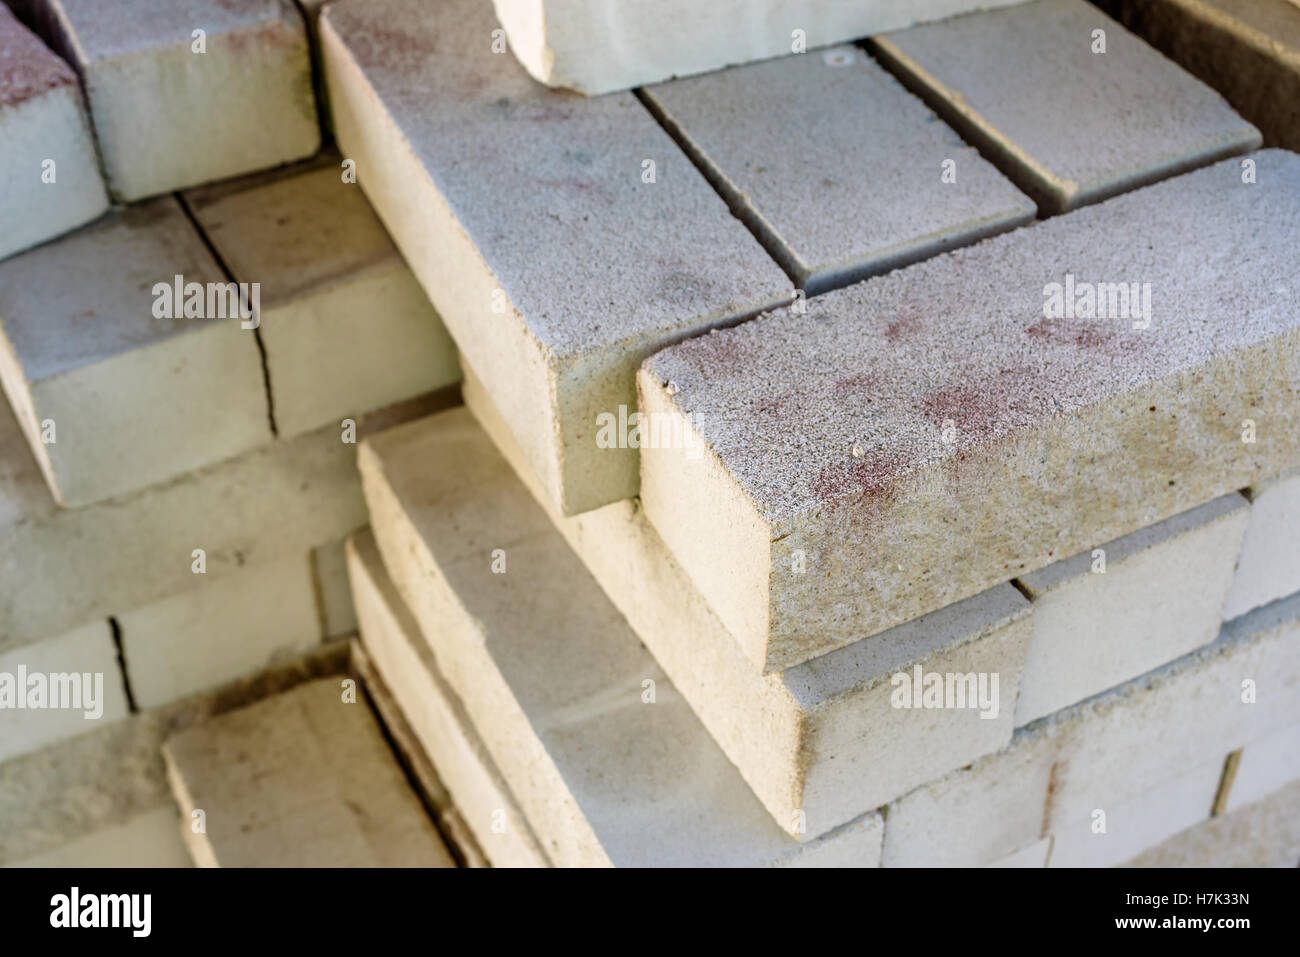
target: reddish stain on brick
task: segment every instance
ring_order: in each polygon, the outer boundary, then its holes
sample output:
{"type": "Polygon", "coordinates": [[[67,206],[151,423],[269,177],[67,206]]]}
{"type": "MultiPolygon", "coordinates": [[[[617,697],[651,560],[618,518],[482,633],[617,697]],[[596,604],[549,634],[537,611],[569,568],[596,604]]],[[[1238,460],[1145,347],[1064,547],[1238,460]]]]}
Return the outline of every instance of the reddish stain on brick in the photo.
{"type": "Polygon", "coordinates": [[[1027,328],[1026,333],[1031,339],[1047,343],[1073,346],[1111,356],[1129,355],[1139,350],[1142,344],[1139,336],[1127,331],[1118,320],[1097,320],[1057,318],[1049,319],[1043,318],[1027,328]]]}
{"type": "Polygon", "coordinates": [[[76,83],[76,75],[64,61],[51,51],[33,34],[20,24],[4,5],[0,3],[0,107],[15,105],[49,90],[76,83]]]}
{"type": "Polygon", "coordinates": [[[879,388],[879,377],[873,372],[869,371],[854,374],[837,379],[833,387],[834,396],[838,400],[842,400],[854,395],[869,395],[879,388]]]}
{"type": "Polygon", "coordinates": [[[860,458],[835,463],[821,469],[811,486],[815,495],[823,502],[834,502],[858,494],[857,504],[861,505],[869,500],[888,501],[908,467],[909,461],[895,450],[882,449],[867,454],[860,458]]]}

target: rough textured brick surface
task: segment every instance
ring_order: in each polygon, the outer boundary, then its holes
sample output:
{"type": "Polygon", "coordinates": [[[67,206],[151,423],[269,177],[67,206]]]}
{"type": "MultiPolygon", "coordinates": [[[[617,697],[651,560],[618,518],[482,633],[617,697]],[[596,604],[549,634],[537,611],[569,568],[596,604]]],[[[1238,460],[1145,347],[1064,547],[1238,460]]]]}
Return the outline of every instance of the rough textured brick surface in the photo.
{"type": "Polygon", "coordinates": [[[1169,61],[1084,0],[1037,0],[1022,6],[978,13],[873,38],[873,51],[932,103],[963,135],[989,155],[1049,214],[1073,208],[1260,145],[1260,133],[1232,110],[1219,94],[1169,61]],[[1105,30],[1105,53],[1094,52],[1093,30],[1105,30]]]}
{"type": "Polygon", "coordinates": [[[1295,868],[1300,862],[1300,782],[1294,782],[1258,802],[1192,827],[1135,857],[1127,867],[1278,867],[1295,868]]]}
{"type": "Polygon", "coordinates": [[[307,38],[302,16],[291,0],[120,0],[108,5],[96,0],[29,0],[41,32],[79,72],[87,95],[100,152],[114,196],[128,201],[276,165],[312,154],[320,145],[307,38]],[[203,30],[204,52],[196,52],[195,30],[203,30]]]}
{"type": "Polygon", "coordinates": [[[1233,493],[1122,538],[1054,564],[1019,580],[1033,602],[1033,635],[1016,705],[1015,726],[1023,725],[1140,675],[1214,640],[1224,619],[1223,609],[1249,515],[1248,503],[1238,493],[1233,493]]]}
{"type": "Polygon", "coordinates": [[[1255,608],[1300,591],[1300,471],[1294,471],[1276,479],[1259,483],[1248,490],[1251,506],[1251,513],[1225,612],[1225,618],[1234,618],[1255,608]]]}
{"type": "Polygon", "coordinates": [[[800,289],[811,295],[877,274],[1031,221],[1035,205],[860,49],[845,46],[665,83],[643,91],[647,103],[800,289]],[[946,163],[951,163],[952,181],[944,180],[946,163]]]}
{"type": "Polygon", "coordinates": [[[278,435],[288,437],[452,384],[459,378],[455,347],[433,308],[356,185],[344,182],[338,161],[242,188],[225,184],[188,191],[185,197],[197,220],[236,281],[260,283],[261,317],[259,332],[264,349],[278,435]]]}
{"type": "Polygon", "coordinates": [[[1105,542],[1300,463],[1300,335],[1292,262],[1300,257],[1300,157],[1279,150],[1257,153],[1258,183],[1243,184],[1237,161],[1229,161],[813,299],[802,316],[784,311],[663,350],[640,372],[641,407],[659,438],[642,452],[642,502],[665,542],[754,662],[770,671],[800,662],[1105,542]],[[1071,275],[1080,283],[1151,283],[1150,325],[1136,319],[1051,318],[1049,285],[1067,286],[1071,275]]]}
{"type": "Polygon", "coordinates": [[[637,638],[465,410],[456,410],[367,439],[359,459],[376,539],[393,580],[551,859],[556,865],[759,865],[853,861],[874,867],[879,849],[881,820],[874,810],[821,838],[800,844],[774,822],[637,638]]]}
{"type": "Polygon", "coordinates": [[[170,783],[185,821],[192,821],[194,810],[204,811],[205,829],[199,834],[189,826],[182,829],[197,865],[233,867],[442,867],[455,865],[427,814],[409,786],[362,695],[350,703],[343,701],[339,678],[326,678],[299,686],[242,709],[209,720],[170,737],[163,747],[170,783]]]}
{"type": "Polygon", "coordinates": [[[1261,129],[1267,144],[1300,151],[1300,10],[1293,0],[1099,0],[1099,5],[1196,76],[1220,91],[1244,117],[1261,129]]]}
{"type": "Polygon", "coordinates": [[[301,553],[281,560],[245,568],[209,581],[207,575],[195,575],[189,588],[161,600],[116,615],[127,673],[137,706],[146,709],[263,671],[275,663],[303,654],[322,640],[308,557],[301,553]]]}
{"type": "MultiPolygon", "coordinates": [[[[57,635],[92,621],[143,606],[194,587],[194,551],[202,548],[209,581],[244,568],[304,554],[314,546],[338,541],[367,521],[356,468],[356,445],[345,443],[340,429],[331,426],[290,441],[275,443],[239,457],[128,496],[76,510],[56,509],[8,406],[0,402],[0,650],[57,635]]],[[[357,436],[445,406],[446,397],[435,396],[386,409],[358,420],[357,436]]]]}
{"type": "Polygon", "coordinates": [[[176,806],[168,804],[138,815],[120,824],[112,825],[72,841],[52,851],[9,865],[19,867],[74,867],[81,868],[132,867],[188,868],[194,866],[181,837],[182,824],[176,806]]]}
{"type": "Polygon", "coordinates": [[[55,675],[80,676],[75,684],[62,685],[80,697],[64,703],[78,703],[76,708],[18,709],[15,701],[8,701],[0,715],[0,762],[21,754],[37,751],[63,739],[89,733],[126,715],[128,707],[109,622],[105,620],[85,626],[67,634],[0,653],[0,671],[15,683],[15,691],[27,703],[29,686],[19,683],[20,667],[26,676],[44,675],[48,686],[57,694],[55,675]]]}
{"type": "Polygon", "coordinates": [[[446,681],[429,646],[385,570],[372,534],[367,530],[347,541],[349,574],[361,623],[361,642],[407,717],[419,742],[448,789],[451,798],[493,866],[544,867],[550,864],[507,783],[502,777],[459,699],[446,681]]]}
{"type": "Polygon", "coordinates": [[[1001,6],[1018,0],[871,0],[849,3],[823,0],[717,0],[703,4],[646,0],[494,0],[495,10],[508,35],[512,51],[535,78],[551,86],[565,87],[595,94],[634,87],[677,76],[710,71],[731,64],[791,54],[797,39],[809,48],[841,42],[926,20],[943,18],[978,7],[1001,6]]]}
{"type": "MultiPolygon", "coordinates": [[[[759,675],[663,544],[635,502],[619,502],[569,519],[548,508],[551,521],[656,659],[777,822],[793,829],[797,811],[808,834],[819,834],[1009,742],[1020,674],[1031,635],[1027,601],[1009,584],[777,674],[759,675]],[[998,675],[997,707],[981,718],[981,709],[903,709],[893,707],[894,675],[904,674],[910,682],[918,665],[925,673],[998,675]]],[[[548,506],[507,430],[471,371],[466,373],[465,398],[468,407],[544,508],[548,506]]]]}
{"type": "Polygon", "coordinates": [[[88,222],[107,210],[108,202],[75,73],[16,19],[6,6],[0,5],[0,142],[4,143],[0,167],[0,259],[88,222]]]}
{"type": "Polygon", "coordinates": [[[122,210],[79,232],[0,263],[0,380],[59,503],[74,507],[133,491],[264,444],[271,439],[261,364],[254,332],[243,328],[238,318],[157,317],[154,284],[196,283],[225,282],[220,270],[175,199],[167,198],[122,210]],[[54,422],[53,442],[48,442],[47,420],[54,422]]]}
{"type": "Polygon", "coordinates": [[[358,180],[466,357],[491,391],[548,490],[569,514],[630,496],[637,487],[636,449],[598,446],[597,416],[635,405],[634,378],[637,363],[659,347],[702,330],[734,321],[791,298],[790,282],[631,93],[589,100],[539,87],[508,54],[491,52],[492,11],[478,0],[453,0],[431,7],[416,0],[374,0],[328,6],[320,21],[336,134],[344,155],[357,161],[358,180]]]}
{"type": "Polygon", "coordinates": [[[1221,763],[1228,753],[1294,723],[1300,713],[1300,595],[1229,623],[1215,643],[1116,689],[1018,730],[1009,748],[922,787],[889,806],[884,866],[983,865],[1087,820],[1095,809],[1109,810],[1111,832],[1116,831],[1115,815],[1149,815],[1142,797],[1210,763],[1221,763]],[[1248,687],[1255,699],[1246,701],[1248,687]]]}

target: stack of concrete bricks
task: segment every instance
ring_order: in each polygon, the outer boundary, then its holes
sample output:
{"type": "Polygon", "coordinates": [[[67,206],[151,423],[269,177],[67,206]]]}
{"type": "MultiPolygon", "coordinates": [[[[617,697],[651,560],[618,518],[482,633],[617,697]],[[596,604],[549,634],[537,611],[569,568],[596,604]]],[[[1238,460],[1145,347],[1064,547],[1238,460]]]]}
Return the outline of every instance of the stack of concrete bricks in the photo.
{"type": "MultiPolygon", "coordinates": [[[[597,35],[587,0],[340,0],[302,3],[130,0],[149,30],[125,31],[88,0],[24,0],[11,4],[62,59],[0,11],[0,128],[14,122],[21,156],[0,170],[0,201],[42,226],[0,236],[0,377],[14,413],[0,416],[0,670],[120,672],[101,729],[78,735],[81,717],[34,711],[0,730],[0,806],[18,821],[0,862],[94,862],[167,829],[138,863],[492,866],[930,866],[1295,865],[1300,847],[1300,330],[1293,263],[1300,260],[1300,158],[1286,151],[1287,104],[1242,100],[1213,70],[1177,64],[1084,0],[914,5],[781,2],[761,24],[714,6],[631,3],[597,35]],[[259,308],[209,317],[187,282],[258,286],[259,308]],[[59,149],[57,192],[10,187],[59,149]],[[464,407],[432,412],[462,374],[464,407]],[[312,99],[329,104],[325,152],[312,99]],[[336,638],[360,631],[346,666],[336,638]],[[167,148],[139,149],[161,124],[167,148]]],[[[1244,43],[1226,13],[1194,21],[1225,50],[1244,43]]],[[[1283,89],[1300,67],[1276,50],[1268,81],[1283,89]]],[[[1151,6],[1191,31],[1193,0],[1151,6]]]]}
{"type": "Polygon", "coordinates": [[[356,631],[342,552],[344,538],[367,521],[354,454],[366,432],[445,406],[459,373],[454,344],[358,187],[352,169],[331,147],[322,151],[304,17],[291,3],[146,0],[109,6],[77,0],[30,0],[0,8],[0,378],[8,402],[0,403],[0,674],[97,676],[103,685],[92,708],[34,708],[23,686],[0,714],[0,798],[16,825],[0,861],[128,863],[110,855],[128,843],[144,846],[137,863],[176,862],[179,834],[160,771],[163,733],[255,696],[232,688],[356,631]],[[142,759],[97,763],[90,740],[114,754],[118,742],[142,759]],[[65,809],[41,824],[26,801],[65,809]],[[92,796],[59,795],[68,781],[84,781],[92,796]]]}
{"type": "Polygon", "coordinates": [[[347,555],[363,645],[488,859],[506,865],[1111,865],[1148,859],[1216,863],[1229,818],[1258,839],[1234,860],[1296,863],[1296,729],[1300,722],[1300,330],[1290,266],[1300,249],[1300,158],[1273,149],[1220,95],[1083,1],[1041,0],[876,35],[860,46],[839,46],[581,100],[531,81],[611,90],[693,70],[666,67],[611,81],[598,53],[565,67],[580,32],[556,15],[541,33],[497,10],[522,65],[491,50],[495,21],[480,3],[340,2],[321,17],[321,49],[339,147],[462,351],[466,406],[372,436],[359,453],[372,531],[352,538],[347,555]]]}

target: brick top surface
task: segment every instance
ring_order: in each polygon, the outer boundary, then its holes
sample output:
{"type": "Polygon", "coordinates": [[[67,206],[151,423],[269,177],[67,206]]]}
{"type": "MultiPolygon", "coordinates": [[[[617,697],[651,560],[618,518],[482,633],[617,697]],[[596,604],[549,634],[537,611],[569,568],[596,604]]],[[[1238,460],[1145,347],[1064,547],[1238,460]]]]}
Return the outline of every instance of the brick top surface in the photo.
{"type": "Polygon", "coordinates": [[[5,5],[0,4],[0,108],[16,105],[48,90],[75,83],[76,75],[64,61],[44,45],[38,37],[21,24],[5,5]]]}
{"type": "Polygon", "coordinates": [[[789,281],[634,96],[625,93],[593,98],[548,89],[532,80],[509,52],[492,53],[492,32],[498,28],[489,4],[470,0],[448,0],[432,7],[421,0],[373,0],[327,7],[324,17],[366,76],[406,141],[534,335],[559,356],[643,336],[661,335],[714,316],[730,316],[772,302],[791,287],[789,281]],[[656,183],[642,182],[643,161],[654,160],[656,183]]]}
{"type": "Polygon", "coordinates": [[[1242,184],[1240,160],[1234,159],[808,301],[804,316],[785,310],[663,350],[644,364],[649,374],[673,386],[677,408],[696,414],[700,433],[765,517],[772,521],[837,501],[883,493],[922,465],[989,444],[1008,434],[1094,404],[1300,325],[1294,264],[1300,260],[1300,156],[1277,149],[1256,153],[1258,183],[1242,184]],[[1151,283],[1151,324],[1141,331],[1125,319],[1045,318],[1046,285],[1065,282],[1068,273],[1079,283],[1151,283]],[[956,441],[945,445],[941,434],[950,420],[956,441]]]}
{"type": "Polygon", "coordinates": [[[1300,54],[1300,4],[1293,0],[1204,0],[1206,5],[1237,19],[1246,25],[1262,33],[1295,53],[1300,54]]]}
{"type": "Polygon", "coordinates": [[[78,55],[88,60],[99,60],[154,47],[189,44],[194,30],[203,29],[209,36],[257,28],[261,25],[287,21],[305,32],[300,15],[290,0],[110,0],[44,0],[48,5],[60,7],[72,32],[78,55]]]}

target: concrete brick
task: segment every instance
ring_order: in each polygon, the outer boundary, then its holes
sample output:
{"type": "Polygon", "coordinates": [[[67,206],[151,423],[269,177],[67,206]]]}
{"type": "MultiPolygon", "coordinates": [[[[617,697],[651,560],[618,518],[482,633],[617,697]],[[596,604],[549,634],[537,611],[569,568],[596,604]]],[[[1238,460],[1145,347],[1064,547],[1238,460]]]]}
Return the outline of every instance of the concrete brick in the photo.
{"type": "Polygon", "coordinates": [[[1267,144],[1300,151],[1300,12],[1293,0],[1098,0],[1098,5],[1192,73],[1219,91],[1243,116],[1262,130],[1267,144]]]}
{"type": "Polygon", "coordinates": [[[540,509],[462,409],[367,439],[359,458],[377,544],[395,584],[546,851],[555,865],[765,865],[846,858],[870,867],[877,859],[881,821],[874,810],[819,839],[801,844],[778,827],[540,509]]]}
{"type": "Polygon", "coordinates": [[[799,288],[812,295],[899,267],[1033,220],[1035,205],[866,54],[850,45],[669,82],[643,91],[643,99],[799,288]],[[955,181],[944,182],[944,163],[954,163],[955,181]]]}
{"type": "Polygon", "coordinates": [[[1015,723],[1017,728],[1160,666],[1215,639],[1223,620],[1223,609],[1249,515],[1246,499],[1233,493],[1102,546],[1100,556],[1087,551],[1023,577],[1019,582],[1033,602],[1033,633],[1016,706],[1015,723]]]}
{"type": "Polygon", "coordinates": [[[1037,0],[1014,8],[982,12],[872,38],[872,50],[966,138],[992,159],[1049,214],[1072,209],[1262,145],[1260,132],[1233,111],[1218,93],[1166,59],[1085,0],[1037,0]],[[1105,32],[1105,53],[1094,52],[1097,28],[1105,32]]]}
{"type": "Polygon", "coordinates": [[[266,866],[445,867],[455,864],[403,774],[363,698],[345,703],[338,677],[311,682],[170,736],[163,747],[170,783],[185,822],[193,820],[193,810],[204,810],[205,831],[182,830],[197,865],[232,867],[266,866]]]}
{"type": "Polygon", "coordinates": [[[454,345],[433,308],[356,185],[344,182],[338,161],[325,166],[241,187],[224,184],[189,191],[184,197],[235,281],[260,283],[261,321],[259,332],[264,350],[278,435],[289,437],[449,385],[460,379],[454,345]]]}
{"type": "Polygon", "coordinates": [[[320,146],[307,37],[302,16],[290,0],[120,0],[109,7],[95,0],[31,0],[39,31],[78,71],[87,94],[100,153],[114,198],[130,201],[291,161],[314,153],[320,146]],[[203,52],[196,52],[194,30],[205,30],[203,52]]]}
{"type": "MultiPolygon", "coordinates": [[[[56,509],[7,404],[0,402],[0,651],[62,633],[91,621],[140,607],[194,587],[194,550],[203,549],[209,581],[244,568],[306,554],[312,547],[338,541],[368,521],[355,462],[356,445],[343,442],[341,430],[331,426],[289,441],[277,442],[162,485],[111,501],[73,510],[56,509]]],[[[357,436],[442,406],[444,396],[386,409],[358,420],[357,436]]]]}
{"type": "Polygon", "coordinates": [[[727,65],[791,54],[799,38],[810,48],[841,42],[927,20],[943,18],[979,7],[1001,6],[1019,0],[924,0],[902,4],[878,0],[845,4],[831,0],[722,0],[706,4],[668,3],[641,0],[494,0],[495,11],[508,36],[511,50],[537,80],[551,86],[571,88],[591,95],[625,89],[673,77],[715,70],[727,65]]]}
{"type": "Polygon", "coordinates": [[[1251,512],[1236,571],[1225,608],[1225,618],[1234,618],[1253,609],[1300,591],[1300,510],[1300,470],[1275,479],[1259,483],[1247,491],[1251,504],[1251,512]]]}
{"type": "Polygon", "coordinates": [[[309,560],[301,554],[262,565],[250,566],[209,581],[206,575],[194,575],[189,589],[117,616],[127,672],[137,706],[148,709],[264,670],[271,665],[307,651],[322,639],[309,560]]]}
{"type": "Polygon", "coordinates": [[[175,806],[168,789],[161,748],[165,737],[194,723],[323,675],[339,674],[345,662],[346,645],[323,647],[248,681],[243,681],[160,708],[135,714],[41,750],[0,763],[0,837],[0,866],[48,856],[108,831],[128,827],[137,818],[168,807],[175,816],[175,806]]]}
{"type": "Polygon", "coordinates": [[[1262,800],[1190,828],[1136,857],[1125,865],[1132,867],[1296,867],[1300,860],[1300,782],[1294,782],[1262,800]]]}
{"type": "Polygon", "coordinates": [[[1291,303],[1294,278],[1285,264],[1300,255],[1300,157],[1277,150],[1257,153],[1258,183],[1243,184],[1237,162],[1229,161],[810,300],[803,315],[783,311],[666,349],[647,362],[639,374],[641,406],[656,436],[642,452],[642,502],[659,534],[754,662],[769,671],[786,668],[1178,513],[1300,463],[1300,329],[1291,303]],[[1082,303],[1091,283],[1151,283],[1151,320],[1056,318],[1051,303],[1069,285],[1082,303]],[[1219,304],[1228,300],[1245,319],[1227,322],[1219,304]],[[1258,251],[1230,266],[1231,248],[1258,251]]]}
{"type": "MultiPolygon", "coordinates": [[[[551,521],[662,667],[777,822],[792,830],[798,811],[807,834],[822,833],[1009,742],[1019,677],[1031,635],[1027,601],[1009,584],[777,674],[759,675],[663,544],[635,502],[619,502],[569,519],[548,508],[551,521]],[[982,718],[979,709],[906,709],[893,707],[896,674],[911,682],[918,665],[925,673],[998,674],[998,710],[992,718],[982,718]]],[[[468,407],[544,508],[549,506],[506,428],[472,373],[467,371],[464,394],[468,407]]]]}
{"type": "Polygon", "coordinates": [[[1222,756],[1211,760],[1203,760],[1194,767],[1148,791],[1124,801],[1103,804],[1087,815],[1054,827],[1050,867],[1110,867],[1119,865],[1187,828],[1208,820],[1223,770],[1222,756]]]}
{"type": "Polygon", "coordinates": [[[154,284],[173,286],[177,274],[187,283],[225,282],[221,272],[175,200],[168,198],[120,211],[77,233],[0,263],[0,379],[58,502],[75,507],[123,494],[248,450],[271,440],[256,334],[241,327],[240,319],[157,318],[154,284]],[[53,420],[55,441],[47,442],[45,422],[53,420]]]}
{"type": "Polygon", "coordinates": [[[1259,801],[1300,777],[1300,723],[1278,729],[1260,740],[1249,744],[1244,748],[1227,796],[1227,808],[1230,812],[1259,801]]]}
{"type": "MultiPolygon", "coordinates": [[[[55,638],[9,650],[0,654],[0,680],[11,682],[18,698],[5,703],[0,714],[0,762],[21,754],[39,750],[59,740],[87,733],[125,716],[128,708],[111,629],[107,621],[100,621],[55,638]],[[18,700],[29,704],[27,679],[38,674],[44,676],[41,685],[49,690],[52,674],[81,676],[69,690],[75,689],[76,697],[63,703],[77,703],[77,707],[43,708],[37,711],[18,707],[18,700]]],[[[50,690],[47,705],[56,703],[50,690]]]]}
{"type": "Polygon", "coordinates": [[[999,868],[1041,868],[1046,867],[1050,856],[1052,845],[1052,838],[1050,835],[1018,851],[1013,852],[985,866],[999,868]]]}
{"type": "Polygon", "coordinates": [[[568,514],[583,511],[636,493],[637,457],[634,447],[602,447],[599,416],[633,408],[636,363],[669,342],[740,319],[792,298],[791,283],[634,96],[625,94],[588,100],[539,87],[507,53],[492,53],[493,18],[487,5],[473,0],[449,0],[432,7],[415,0],[330,4],[321,17],[322,44],[337,136],[344,155],[355,160],[360,184],[457,342],[462,355],[491,391],[548,491],[568,514]],[[527,141],[528,150],[503,149],[501,144],[527,141]]]}
{"type": "Polygon", "coordinates": [[[495,867],[547,867],[550,863],[514,796],[489,754],[459,699],[447,683],[430,648],[384,568],[372,534],[367,530],[347,540],[347,552],[350,577],[361,622],[361,642],[410,722],[421,746],[429,757],[477,841],[495,867]]]}
{"type": "Polygon", "coordinates": [[[181,837],[182,822],[174,805],[167,805],[138,815],[121,824],[110,826],[70,842],[50,852],[8,865],[25,868],[64,867],[91,868],[114,867],[134,867],[186,868],[194,866],[181,837]]]}
{"type": "Polygon", "coordinates": [[[49,239],[92,220],[108,209],[108,201],[75,73],[15,18],[8,8],[0,4],[0,141],[6,145],[0,160],[0,208],[5,226],[0,239],[0,259],[49,239]],[[52,171],[45,165],[52,160],[52,171]]]}
{"type": "Polygon", "coordinates": [[[357,619],[349,587],[344,540],[313,548],[311,560],[323,638],[332,639],[355,634],[357,630],[357,619]]]}
{"type": "Polygon", "coordinates": [[[1210,763],[1221,765],[1226,754],[1295,722],[1300,713],[1300,600],[1300,596],[1228,623],[1216,642],[1122,686],[1018,730],[1009,747],[911,792],[889,807],[883,866],[979,866],[1023,849],[1049,835],[1067,833],[1099,807],[1111,816],[1136,817],[1145,796],[1210,763]],[[1254,702],[1243,701],[1246,680],[1253,682],[1254,702]]]}

